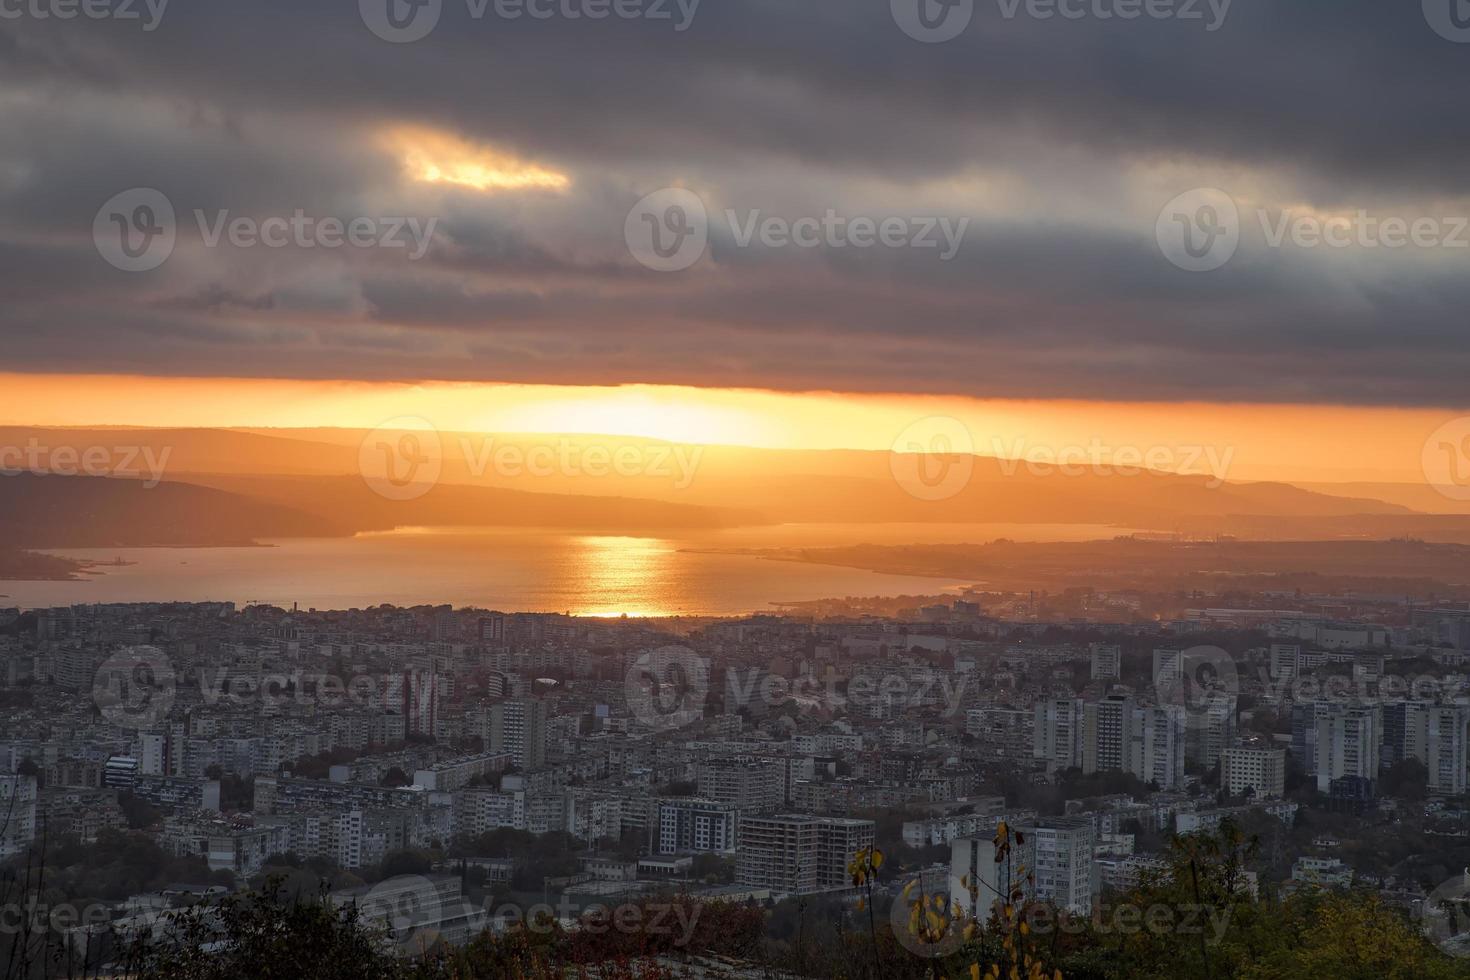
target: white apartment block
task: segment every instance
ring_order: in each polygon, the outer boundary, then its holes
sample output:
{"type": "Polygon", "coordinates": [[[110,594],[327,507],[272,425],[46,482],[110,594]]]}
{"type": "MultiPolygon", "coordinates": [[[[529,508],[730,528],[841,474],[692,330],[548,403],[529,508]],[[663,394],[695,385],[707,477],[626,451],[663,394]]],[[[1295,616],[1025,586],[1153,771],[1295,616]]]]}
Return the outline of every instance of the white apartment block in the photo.
{"type": "Polygon", "coordinates": [[[1383,728],[1380,710],[1376,707],[1354,706],[1335,706],[1327,714],[1316,719],[1316,778],[1319,792],[1328,792],[1333,781],[1346,775],[1377,780],[1383,728]]]}
{"type": "Polygon", "coordinates": [[[1185,709],[1177,704],[1140,708],[1135,711],[1129,769],[1142,780],[1157,784],[1161,790],[1168,791],[1182,784],[1185,772],[1185,759],[1187,732],[1185,709]]]}
{"type": "Polygon", "coordinates": [[[511,828],[524,830],[526,826],[525,797],[524,792],[504,792],[487,788],[474,788],[453,793],[453,836],[476,837],[500,828],[511,828]]]}
{"type": "Polygon", "coordinates": [[[1121,649],[1118,645],[1097,643],[1093,643],[1090,648],[1091,660],[1091,680],[1115,680],[1120,677],[1121,667],[1121,649]]]}
{"type": "Polygon", "coordinates": [[[1092,866],[1095,837],[1092,822],[1086,818],[1049,818],[1021,831],[1032,841],[1035,849],[1035,898],[1079,915],[1090,914],[1092,906],[1092,866]]]}
{"type": "Polygon", "coordinates": [[[1256,799],[1280,798],[1284,793],[1286,762],[1286,753],[1284,749],[1251,748],[1228,748],[1221,755],[1221,781],[1226,793],[1232,796],[1240,795],[1248,788],[1252,789],[1256,799]]]}
{"type": "Polygon", "coordinates": [[[1410,703],[1404,709],[1404,753],[1421,761],[1428,771],[1428,788],[1430,792],[1451,795],[1463,795],[1467,789],[1467,728],[1470,724],[1470,706],[1459,704],[1410,703]]]}
{"type": "Polygon", "coordinates": [[[1178,681],[1182,678],[1183,665],[1182,658],[1182,650],[1156,649],[1153,652],[1153,668],[1152,675],[1154,684],[1178,681]]]}
{"type": "Polygon", "coordinates": [[[455,759],[439,763],[428,769],[416,770],[414,777],[414,784],[430,791],[453,791],[462,788],[477,778],[484,778],[505,770],[513,760],[510,753],[484,753],[455,759]]]}
{"type": "Polygon", "coordinates": [[[698,794],[701,798],[731,804],[744,811],[767,812],[780,809],[787,799],[787,783],[788,767],[784,759],[743,756],[739,757],[704,760],[696,768],[698,794]]]}
{"type": "Polygon", "coordinates": [[[1055,771],[1081,767],[1083,763],[1083,702],[1079,699],[1066,698],[1041,702],[1036,705],[1033,738],[1033,758],[1046,761],[1048,770],[1055,771]]]}
{"type": "Polygon", "coordinates": [[[1022,829],[1023,842],[1017,843],[1013,836],[1009,864],[995,862],[996,850],[993,836],[954,840],[951,845],[950,889],[951,905],[965,909],[969,916],[983,923],[988,920],[992,907],[1006,897],[1012,884],[1019,887],[1030,897],[1031,888],[1026,879],[1036,860],[1036,837],[1031,833],[1022,829]]]}

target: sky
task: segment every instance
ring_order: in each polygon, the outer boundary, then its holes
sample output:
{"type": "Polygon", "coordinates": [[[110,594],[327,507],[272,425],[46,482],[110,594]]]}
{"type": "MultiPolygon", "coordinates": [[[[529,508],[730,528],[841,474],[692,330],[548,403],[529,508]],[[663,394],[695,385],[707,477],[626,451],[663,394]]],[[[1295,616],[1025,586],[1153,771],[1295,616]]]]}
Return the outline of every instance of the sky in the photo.
{"type": "MultiPolygon", "coordinates": [[[[420,8],[391,0],[132,3],[138,19],[43,16],[52,0],[0,4],[0,371],[50,382],[56,401],[76,392],[76,376],[284,379],[345,382],[475,382],[573,389],[614,385],[892,396],[1025,402],[1155,404],[1155,416],[1232,418],[1270,406],[1347,406],[1332,418],[1404,426],[1413,456],[1427,431],[1470,404],[1469,124],[1470,36],[1430,0],[1244,0],[1151,5],[1173,16],[1120,17],[1129,0],[1063,0],[1064,18],[1035,3],[975,0],[916,19],[919,0],[620,0],[613,16],[595,0],[432,0],[420,8]],[[330,221],[360,225],[356,243],[328,248],[330,221]],[[674,258],[649,252],[652,232],[681,244],[674,258]],[[1394,245],[1393,221],[1413,231],[1394,245]]],[[[0,420],[47,422],[12,384],[0,392],[0,420]]],[[[688,397],[718,437],[729,418],[688,397]]],[[[193,399],[202,425],[225,386],[193,399]]]]}

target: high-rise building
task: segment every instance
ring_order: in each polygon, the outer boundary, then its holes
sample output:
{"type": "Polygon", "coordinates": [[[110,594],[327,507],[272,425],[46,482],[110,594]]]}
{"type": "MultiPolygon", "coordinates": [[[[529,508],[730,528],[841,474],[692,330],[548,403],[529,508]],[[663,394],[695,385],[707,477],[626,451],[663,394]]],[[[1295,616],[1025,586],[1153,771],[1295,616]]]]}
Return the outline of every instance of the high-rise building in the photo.
{"type": "Polygon", "coordinates": [[[1319,792],[1327,793],[1334,780],[1347,776],[1374,780],[1378,778],[1381,731],[1381,713],[1377,707],[1363,706],[1333,705],[1330,711],[1316,720],[1316,777],[1319,792]]]}
{"type": "Polygon", "coordinates": [[[1459,704],[1437,704],[1413,701],[1405,706],[1403,713],[1402,758],[1417,758],[1427,769],[1429,792],[1450,795],[1463,795],[1467,788],[1467,728],[1470,724],[1470,706],[1459,704]]]}
{"type": "Polygon", "coordinates": [[[1272,679],[1294,678],[1297,674],[1301,649],[1300,645],[1278,644],[1273,644],[1270,649],[1270,663],[1269,674],[1272,679]]]}
{"type": "Polygon", "coordinates": [[[170,740],[168,734],[145,732],[138,735],[136,753],[140,773],[147,775],[169,775],[169,748],[170,740]]]}
{"type": "Polygon", "coordinates": [[[1091,884],[1093,852],[1095,837],[1092,821],[1084,817],[1043,819],[1031,828],[1023,828],[1022,833],[1034,842],[1035,898],[1078,915],[1090,915],[1092,898],[1091,884]]]}
{"type": "Polygon", "coordinates": [[[872,821],[797,815],[746,816],[741,819],[736,876],[737,883],[754,888],[768,888],[779,894],[807,894],[850,887],[847,866],[859,850],[874,843],[875,825],[872,821]]]}
{"type": "Polygon", "coordinates": [[[1180,650],[1156,649],[1153,652],[1153,681],[1155,685],[1182,680],[1183,656],[1180,650]]]}
{"type": "Polygon", "coordinates": [[[683,852],[730,852],[736,849],[739,812],[733,804],[695,798],[671,798],[658,801],[657,852],[667,854],[683,852]]]}
{"type": "Polygon", "coordinates": [[[1081,768],[1083,764],[1083,701],[1068,698],[1039,702],[1035,707],[1035,719],[1033,731],[1033,758],[1045,761],[1050,772],[1074,768],[1081,768]]]}
{"type": "Polygon", "coordinates": [[[1123,695],[1114,695],[1097,702],[1084,704],[1083,717],[1083,772],[1090,773],[1105,771],[1129,771],[1135,708],[1132,699],[1123,695]]]}
{"type": "Polygon", "coordinates": [[[734,805],[743,811],[754,812],[769,812],[781,808],[787,800],[787,765],[784,759],[747,756],[709,759],[699,763],[696,769],[698,795],[702,798],[734,805]]]}
{"type": "Polygon", "coordinates": [[[1301,764],[1305,772],[1310,775],[1315,774],[1317,765],[1317,723],[1319,719],[1327,716],[1333,708],[1332,703],[1327,701],[1298,701],[1293,704],[1291,710],[1292,733],[1291,750],[1293,755],[1301,764]]]}
{"type": "Polygon", "coordinates": [[[1238,699],[1235,695],[1219,691],[1211,691],[1203,704],[1190,707],[1192,724],[1188,726],[1185,745],[1186,760],[1190,763],[1205,768],[1213,767],[1219,760],[1223,751],[1235,742],[1238,699]]]}
{"type": "Polygon", "coordinates": [[[1093,643],[1090,648],[1091,658],[1091,680],[1114,680],[1120,678],[1121,666],[1121,648],[1114,644],[1093,643]]]}
{"type": "Polygon", "coordinates": [[[546,708],[544,702],[527,698],[504,701],[491,706],[488,721],[488,740],[490,753],[510,753],[516,766],[524,770],[536,769],[545,764],[546,708]]]}
{"type": "Polygon", "coordinates": [[[404,673],[402,681],[402,711],[409,733],[432,737],[436,736],[438,719],[441,713],[444,691],[445,679],[435,670],[423,665],[415,665],[404,673]]]}
{"type": "Polygon", "coordinates": [[[1285,781],[1285,749],[1235,747],[1224,750],[1221,759],[1221,783],[1226,793],[1235,796],[1250,788],[1257,799],[1281,797],[1284,793],[1285,781]]]}
{"type": "Polygon", "coordinates": [[[993,837],[958,839],[951,842],[950,895],[952,905],[964,909],[970,917],[983,923],[988,921],[991,910],[997,902],[1007,901],[1011,884],[1020,887],[1027,898],[1032,897],[1033,890],[1028,878],[1035,865],[1036,839],[1033,833],[1022,830],[1020,843],[1013,836],[1009,862],[996,862],[996,846],[993,837]]]}
{"type": "Polygon", "coordinates": [[[1178,705],[1160,705],[1135,709],[1131,735],[1132,741],[1129,769],[1141,780],[1155,784],[1162,790],[1169,791],[1182,785],[1185,772],[1187,731],[1185,707],[1178,705]]]}

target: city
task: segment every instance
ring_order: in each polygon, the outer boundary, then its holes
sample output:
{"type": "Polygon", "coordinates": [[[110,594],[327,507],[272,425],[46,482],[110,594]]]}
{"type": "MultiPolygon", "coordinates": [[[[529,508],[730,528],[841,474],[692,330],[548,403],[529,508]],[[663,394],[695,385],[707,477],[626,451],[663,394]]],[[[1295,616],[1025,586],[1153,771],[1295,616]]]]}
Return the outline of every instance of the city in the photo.
{"type": "MultiPolygon", "coordinates": [[[[7,936],[30,940],[26,917],[41,919],[40,937],[95,967],[144,937],[165,937],[170,916],[246,887],[295,888],[362,911],[403,954],[530,926],[586,931],[601,913],[665,939],[662,957],[751,976],[797,969],[807,951],[758,928],[734,949],[691,949],[702,908],[745,908],[773,919],[809,915],[811,934],[864,928],[850,864],[876,847],[889,870],[870,899],[897,910],[910,877],[981,923],[1008,888],[994,859],[998,827],[1015,828],[1025,897],[1061,927],[1102,936],[1127,927],[1128,895],[1171,868],[1168,838],[1237,829],[1259,840],[1259,851],[1239,868],[1241,889],[1253,897],[1352,889],[1401,912],[1447,942],[1460,932],[1434,904],[1470,890],[1467,738],[1470,717],[1470,605],[1389,608],[1381,621],[1311,616],[1319,596],[1233,624],[1208,607],[1183,620],[1137,624],[1001,620],[984,611],[1001,596],[974,595],[885,617],[763,616],[650,622],[423,606],[323,611],[216,603],[107,605],[0,611],[6,721],[0,747],[7,817],[0,852],[25,882],[50,858],[48,901],[9,917],[7,936]],[[136,870],[114,850],[124,833],[153,858],[136,870]],[[56,866],[69,853],[88,866],[56,866]]],[[[1155,910],[1170,931],[1220,945],[1232,926],[1229,907],[1187,903],[1155,910]]],[[[941,949],[907,936],[898,952],[920,968],[941,949]]]]}
{"type": "Polygon", "coordinates": [[[1470,134],[1455,93],[1470,89],[1469,0],[0,0],[0,980],[1459,980],[1470,979],[1470,134]]]}

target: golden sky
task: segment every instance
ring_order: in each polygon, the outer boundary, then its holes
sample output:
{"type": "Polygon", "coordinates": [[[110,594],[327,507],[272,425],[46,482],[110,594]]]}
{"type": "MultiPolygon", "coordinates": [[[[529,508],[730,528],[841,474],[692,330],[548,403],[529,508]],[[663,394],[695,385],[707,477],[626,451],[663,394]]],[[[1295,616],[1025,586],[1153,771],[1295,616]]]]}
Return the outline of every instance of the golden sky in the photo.
{"type": "Polygon", "coordinates": [[[0,424],[62,426],[370,428],[404,417],[424,418],[442,431],[567,432],[646,436],[679,441],[775,448],[888,450],[909,427],[935,417],[958,419],[970,433],[975,453],[1012,457],[1098,443],[1107,448],[1205,447],[1232,452],[1231,480],[1364,481],[1422,482],[1421,455],[1426,439],[1454,414],[1441,410],[1360,407],[998,400],[943,396],[801,393],[664,386],[590,387],[429,382],[416,384],[362,382],[0,374],[0,424]]]}

